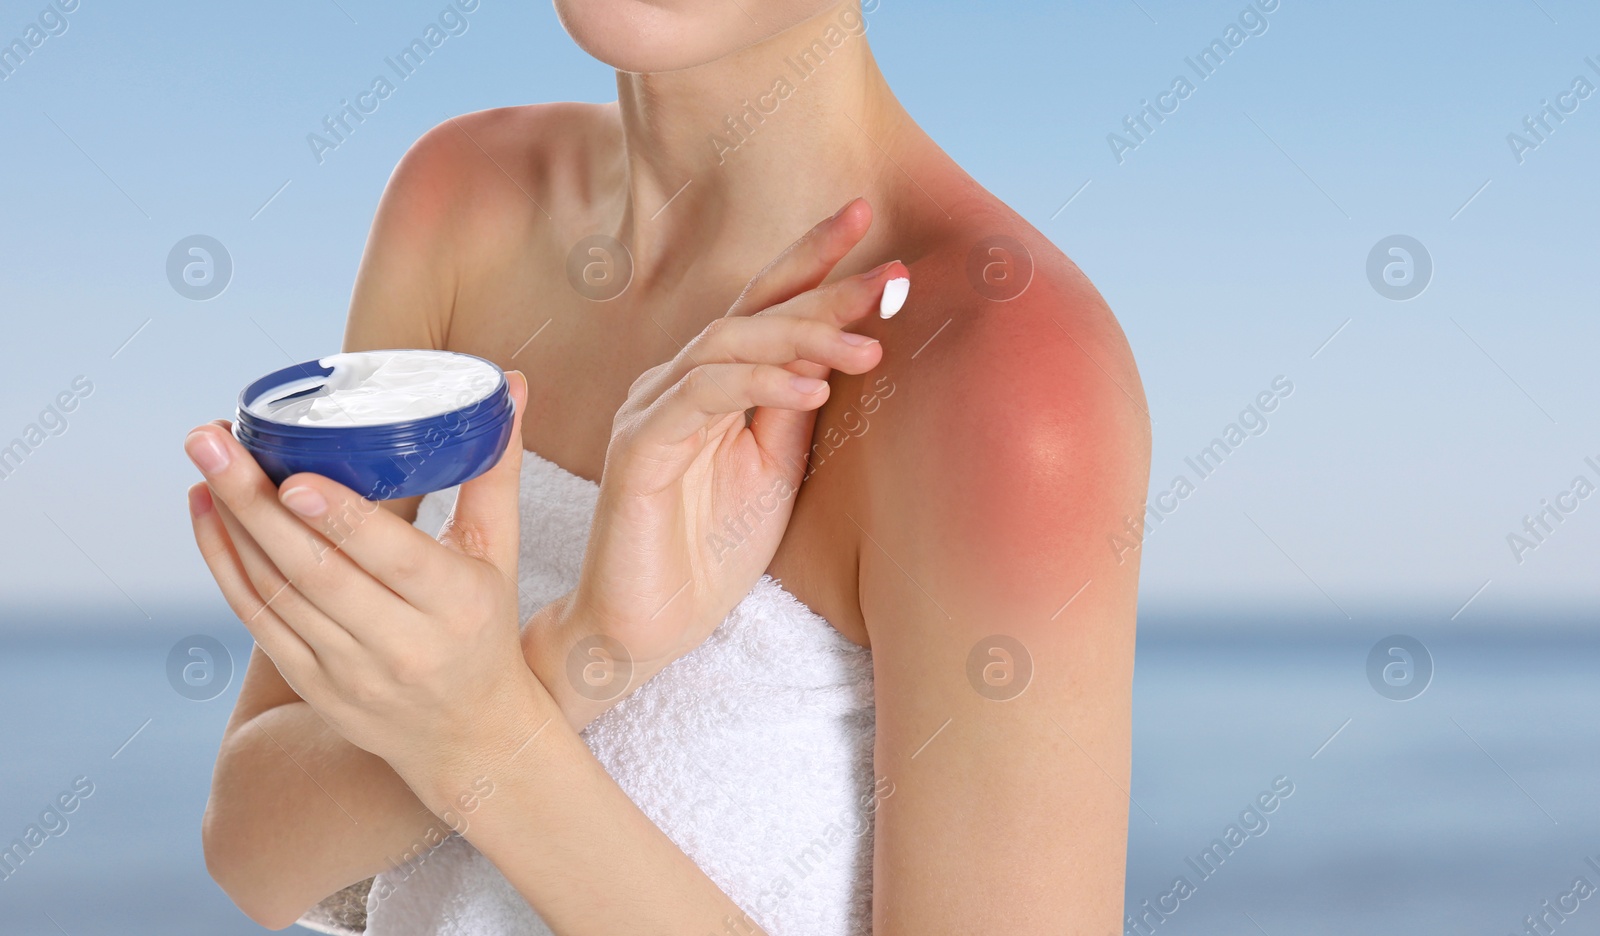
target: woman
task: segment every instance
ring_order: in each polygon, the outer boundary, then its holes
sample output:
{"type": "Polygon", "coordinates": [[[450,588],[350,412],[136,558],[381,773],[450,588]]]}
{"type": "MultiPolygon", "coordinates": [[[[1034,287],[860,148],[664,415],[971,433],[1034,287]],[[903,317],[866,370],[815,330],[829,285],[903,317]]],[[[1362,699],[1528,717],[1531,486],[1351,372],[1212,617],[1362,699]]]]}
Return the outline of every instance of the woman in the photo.
{"type": "Polygon", "coordinates": [[[185,442],[207,480],[190,492],[197,539],[221,588],[259,643],[219,757],[204,833],[208,866],[237,903],[262,924],[285,927],[324,896],[374,875],[369,933],[743,933],[1111,932],[1122,926],[1134,617],[1149,438],[1138,374],[1116,320],[1075,265],[956,166],[900,108],[873,61],[857,2],[556,0],[562,23],[584,49],[618,70],[618,103],[520,106],[449,119],[411,148],[386,188],[353,294],[345,350],[415,347],[469,351],[512,369],[520,422],[501,464],[462,488],[439,542],[411,528],[415,502],[370,512],[338,484],[300,474],[275,491],[219,422],[185,442]],[[915,284],[900,315],[874,317],[890,279],[915,284]]]}

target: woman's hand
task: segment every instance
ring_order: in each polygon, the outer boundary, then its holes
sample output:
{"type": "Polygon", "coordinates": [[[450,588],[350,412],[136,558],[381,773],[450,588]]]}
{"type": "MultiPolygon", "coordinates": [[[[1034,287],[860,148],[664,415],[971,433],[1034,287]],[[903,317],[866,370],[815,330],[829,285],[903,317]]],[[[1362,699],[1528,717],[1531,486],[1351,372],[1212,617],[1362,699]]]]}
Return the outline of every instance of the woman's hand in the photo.
{"type": "Polygon", "coordinates": [[[517,412],[506,451],[492,470],[462,485],[453,518],[437,540],[336,482],[310,473],[293,475],[278,490],[221,421],[194,429],[184,446],[207,480],[191,489],[190,502],[197,545],[230,605],[291,686],[343,737],[397,767],[433,757],[470,756],[471,732],[506,708],[496,703],[507,691],[540,694],[519,648],[516,573],[519,534],[517,500],[522,455],[520,425],[528,388],[520,372],[507,374],[517,412]]]}
{"type": "Polygon", "coordinates": [[[766,570],[785,531],[805,469],[817,409],[826,402],[830,369],[858,375],[878,365],[884,351],[875,340],[843,330],[878,309],[885,282],[908,274],[898,261],[822,287],[817,286],[859,241],[872,221],[866,202],[855,199],[792,246],[753,281],[727,317],[713,321],[674,358],[640,376],[616,417],[601,482],[599,501],[578,588],[524,633],[530,660],[546,654],[568,661],[566,683],[548,686],[566,711],[582,711],[583,699],[610,702],[703,642],[766,570]]]}

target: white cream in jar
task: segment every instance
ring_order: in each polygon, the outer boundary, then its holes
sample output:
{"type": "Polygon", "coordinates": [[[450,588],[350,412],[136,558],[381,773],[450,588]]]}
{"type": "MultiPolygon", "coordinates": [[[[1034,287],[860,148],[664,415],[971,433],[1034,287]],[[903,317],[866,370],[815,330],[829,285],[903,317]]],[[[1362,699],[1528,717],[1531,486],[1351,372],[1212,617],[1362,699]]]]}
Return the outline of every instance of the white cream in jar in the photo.
{"type": "Polygon", "coordinates": [[[443,415],[487,398],[499,385],[503,373],[494,365],[477,357],[438,350],[388,350],[335,354],[318,360],[320,365],[333,371],[330,375],[309,377],[280,385],[246,405],[250,414],[282,424],[336,428],[406,422],[443,415]]]}

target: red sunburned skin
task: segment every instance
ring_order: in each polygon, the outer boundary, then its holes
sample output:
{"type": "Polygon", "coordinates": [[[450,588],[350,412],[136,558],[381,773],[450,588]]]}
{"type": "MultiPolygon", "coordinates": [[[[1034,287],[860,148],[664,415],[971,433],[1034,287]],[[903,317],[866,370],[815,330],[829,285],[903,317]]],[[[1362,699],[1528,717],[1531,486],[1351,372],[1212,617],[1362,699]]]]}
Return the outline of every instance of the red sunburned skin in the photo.
{"type": "MultiPolygon", "coordinates": [[[[913,318],[871,329],[871,334],[898,331],[875,375],[889,374],[897,391],[862,436],[861,455],[879,465],[865,474],[896,478],[892,485],[876,485],[854,516],[912,577],[981,566],[989,593],[1037,610],[1040,628],[1066,627],[1072,615],[1052,617],[1075,590],[1093,578],[1104,588],[1122,576],[1137,575],[1137,554],[1120,563],[1107,537],[1124,532],[1124,518],[1141,515],[1147,484],[1149,418],[1133,359],[1118,325],[1098,295],[1071,263],[1060,257],[1061,270],[1041,269],[1026,293],[1004,303],[974,298],[957,266],[915,262],[918,287],[913,318]],[[895,537],[890,524],[895,516],[919,516],[915,540],[895,537]]],[[[995,626],[995,622],[966,620],[975,629],[995,626]]],[[[871,556],[879,547],[865,542],[863,556],[871,556]]],[[[825,427],[838,419],[824,414],[825,427]]],[[[840,399],[856,398],[847,388],[840,399]]]]}

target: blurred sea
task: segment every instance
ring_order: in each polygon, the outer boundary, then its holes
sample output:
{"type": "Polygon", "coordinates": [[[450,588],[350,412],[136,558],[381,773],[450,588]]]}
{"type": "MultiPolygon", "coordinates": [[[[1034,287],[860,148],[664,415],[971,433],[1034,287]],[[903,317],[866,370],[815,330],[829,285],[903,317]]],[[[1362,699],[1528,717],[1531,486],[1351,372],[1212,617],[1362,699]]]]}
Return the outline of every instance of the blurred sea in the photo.
{"type": "MultiPolygon", "coordinates": [[[[1141,933],[1293,936],[1368,934],[1503,934],[1522,931],[1522,919],[1569,890],[1576,875],[1600,884],[1584,857],[1599,855],[1600,644],[1579,619],[1502,621],[1471,626],[1407,617],[1330,629],[1325,618],[1144,615],[1135,688],[1135,748],[1127,887],[1129,912],[1156,901],[1183,875],[1193,890],[1141,933]],[[1396,632],[1420,638],[1433,660],[1432,682],[1421,696],[1401,703],[1379,696],[1367,679],[1367,656],[1376,641],[1396,632]],[[1280,776],[1294,791],[1206,878],[1190,863],[1280,776]]],[[[0,887],[0,931],[10,936],[224,936],[265,932],[240,915],[205,873],[198,835],[212,760],[251,645],[243,630],[221,608],[216,614],[156,615],[158,623],[130,625],[126,610],[100,618],[4,614],[0,643],[0,844],[20,836],[53,799],[85,775],[95,786],[59,836],[49,838],[0,887]],[[209,634],[225,642],[236,666],[230,688],[210,702],[185,700],[167,683],[167,651],[188,634],[209,634]]],[[[1600,905],[1583,902],[1561,933],[1600,932],[1600,905]]]]}

